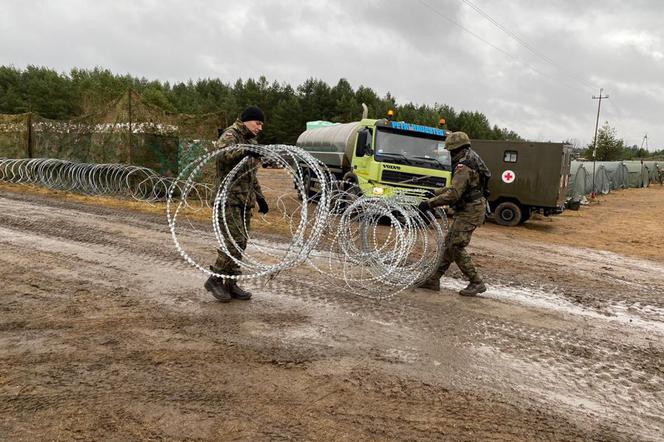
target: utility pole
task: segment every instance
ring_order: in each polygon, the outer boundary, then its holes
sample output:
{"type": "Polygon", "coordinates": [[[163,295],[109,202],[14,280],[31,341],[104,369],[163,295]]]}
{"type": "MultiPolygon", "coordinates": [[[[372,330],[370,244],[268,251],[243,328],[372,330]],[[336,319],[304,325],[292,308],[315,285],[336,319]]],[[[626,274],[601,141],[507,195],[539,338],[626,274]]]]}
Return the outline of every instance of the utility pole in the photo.
{"type": "Polygon", "coordinates": [[[643,149],[644,143],[646,147],[646,151],[649,151],[648,142],[648,140],[647,133],[646,133],[643,138],[641,146],[641,149],[643,149]]]}
{"type": "Polygon", "coordinates": [[[593,155],[593,170],[592,191],[591,196],[594,198],[596,194],[595,183],[595,174],[596,156],[597,140],[598,124],[602,99],[608,99],[609,95],[602,96],[603,88],[600,88],[599,96],[592,96],[592,99],[596,99],[600,101],[598,101],[598,108],[596,122],[594,140],[592,157],[593,155]]]}

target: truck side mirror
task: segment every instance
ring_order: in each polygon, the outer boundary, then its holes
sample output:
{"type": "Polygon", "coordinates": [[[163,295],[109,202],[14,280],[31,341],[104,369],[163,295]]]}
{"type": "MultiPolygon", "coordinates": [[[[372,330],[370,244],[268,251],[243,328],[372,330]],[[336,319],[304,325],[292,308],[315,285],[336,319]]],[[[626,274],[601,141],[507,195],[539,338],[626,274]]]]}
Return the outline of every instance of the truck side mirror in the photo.
{"type": "Polygon", "coordinates": [[[365,156],[370,150],[368,146],[370,142],[370,137],[369,139],[370,131],[367,129],[363,129],[358,132],[356,147],[356,155],[359,157],[365,156]]]}

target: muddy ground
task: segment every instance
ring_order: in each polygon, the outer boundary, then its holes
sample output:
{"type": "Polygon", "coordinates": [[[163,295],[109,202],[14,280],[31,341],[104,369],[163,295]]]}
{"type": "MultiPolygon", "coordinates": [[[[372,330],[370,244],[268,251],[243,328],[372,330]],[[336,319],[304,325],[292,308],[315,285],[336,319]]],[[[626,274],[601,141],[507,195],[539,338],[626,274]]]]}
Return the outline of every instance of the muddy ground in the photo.
{"type": "Polygon", "coordinates": [[[414,289],[379,303],[328,288],[315,273],[302,268],[283,273],[269,283],[250,283],[254,300],[220,305],[203,290],[204,275],[182,261],[172,243],[163,214],[122,204],[46,192],[27,192],[15,186],[1,186],[0,195],[0,440],[143,439],[233,440],[303,439],[342,440],[662,440],[664,421],[664,229],[662,221],[664,190],[658,186],[613,193],[582,209],[549,219],[537,219],[513,230],[490,224],[478,229],[470,248],[490,288],[481,298],[460,298],[455,292],[465,284],[456,269],[444,279],[440,294],[414,289]]]}

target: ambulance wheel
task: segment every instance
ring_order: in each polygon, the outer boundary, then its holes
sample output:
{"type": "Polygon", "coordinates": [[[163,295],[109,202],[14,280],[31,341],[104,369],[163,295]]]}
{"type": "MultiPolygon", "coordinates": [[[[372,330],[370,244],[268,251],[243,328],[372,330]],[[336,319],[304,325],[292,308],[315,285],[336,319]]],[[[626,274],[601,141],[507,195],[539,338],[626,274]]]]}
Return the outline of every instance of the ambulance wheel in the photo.
{"type": "Polygon", "coordinates": [[[522,216],[522,211],[520,207],[516,204],[510,201],[501,203],[497,206],[494,212],[494,217],[496,222],[501,225],[508,226],[512,227],[517,225],[521,222],[522,216]]]}
{"type": "Polygon", "coordinates": [[[521,225],[523,223],[524,223],[530,219],[531,217],[532,212],[531,211],[528,207],[527,209],[523,210],[522,213],[520,220],[521,225]]]}

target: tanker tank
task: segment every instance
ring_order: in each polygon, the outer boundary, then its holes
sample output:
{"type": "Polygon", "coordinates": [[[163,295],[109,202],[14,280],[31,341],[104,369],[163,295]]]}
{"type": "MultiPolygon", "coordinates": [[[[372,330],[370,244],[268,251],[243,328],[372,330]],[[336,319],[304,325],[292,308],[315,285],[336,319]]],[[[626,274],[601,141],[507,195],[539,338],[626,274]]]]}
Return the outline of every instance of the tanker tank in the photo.
{"type": "Polygon", "coordinates": [[[307,130],[300,135],[297,140],[296,145],[310,153],[316,158],[325,164],[332,170],[343,170],[349,168],[351,164],[355,145],[356,135],[360,127],[360,122],[351,122],[353,123],[338,124],[320,128],[307,130]]]}

